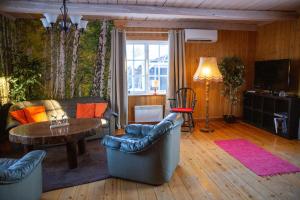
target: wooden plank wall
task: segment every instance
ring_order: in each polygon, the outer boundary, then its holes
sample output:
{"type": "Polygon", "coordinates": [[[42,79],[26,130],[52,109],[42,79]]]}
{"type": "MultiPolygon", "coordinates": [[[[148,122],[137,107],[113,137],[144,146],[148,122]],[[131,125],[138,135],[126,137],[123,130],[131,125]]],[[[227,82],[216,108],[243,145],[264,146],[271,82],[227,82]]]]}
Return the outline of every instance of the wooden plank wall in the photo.
{"type": "MultiPolygon", "coordinates": [[[[193,82],[193,76],[198,66],[200,56],[212,56],[217,57],[218,62],[225,56],[233,56],[233,55],[241,57],[246,67],[246,82],[243,87],[243,90],[252,88],[254,61],[255,55],[256,33],[248,31],[218,31],[218,41],[215,43],[186,43],[186,60],[187,74],[188,86],[194,89],[197,95],[198,100],[194,116],[197,119],[201,119],[205,118],[205,84],[200,82],[193,82]]],[[[221,118],[225,113],[228,109],[228,104],[226,100],[222,95],[222,84],[218,83],[212,83],[211,85],[209,97],[210,103],[209,113],[211,118],[221,118]]],[[[235,114],[238,116],[242,116],[242,107],[240,101],[235,110],[235,114]]]]}
{"type": "MultiPolygon", "coordinates": [[[[193,82],[192,78],[198,66],[200,56],[216,56],[219,62],[223,56],[235,55],[241,57],[246,66],[246,82],[242,90],[251,89],[253,85],[254,65],[254,60],[263,60],[274,59],[291,58],[296,69],[300,68],[300,18],[296,21],[277,22],[258,27],[258,32],[242,31],[218,31],[218,41],[215,43],[186,43],[186,61],[188,86],[193,88],[196,92],[198,101],[194,117],[197,119],[203,119],[205,116],[205,104],[204,97],[205,87],[204,83],[193,82]]],[[[211,83],[210,98],[210,114],[211,118],[221,118],[225,114],[228,109],[228,103],[221,94],[222,84],[211,83]]],[[[164,104],[165,98],[149,96],[131,96],[129,99],[129,121],[134,121],[134,105],[164,104]]],[[[293,90],[297,92],[300,96],[300,69],[298,72],[293,74],[293,90]]],[[[242,105],[241,101],[235,110],[235,114],[238,116],[242,116],[242,105]]],[[[136,39],[136,37],[132,37],[132,39],[136,39]]]]}
{"type": "Polygon", "coordinates": [[[300,76],[300,18],[294,21],[290,21],[276,22],[259,27],[257,33],[257,42],[256,59],[259,60],[282,59],[292,59],[292,67],[291,88],[291,92],[294,92],[300,94],[300,80],[299,82],[300,76]]]}

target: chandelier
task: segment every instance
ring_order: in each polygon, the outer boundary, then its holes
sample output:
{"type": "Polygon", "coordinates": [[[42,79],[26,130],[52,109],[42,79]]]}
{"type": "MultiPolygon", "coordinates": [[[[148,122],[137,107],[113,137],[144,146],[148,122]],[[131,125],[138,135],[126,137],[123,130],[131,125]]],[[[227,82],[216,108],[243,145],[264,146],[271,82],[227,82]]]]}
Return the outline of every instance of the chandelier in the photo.
{"type": "MultiPolygon", "coordinates": [[[[78,29],[83,32],[86,29],[88,22],[89,21],[83,20],[81,15],[69,15],[68,17],[68,9],[66,5],[66,0],[63,0],[63,4],[60,9],[61,15],[62,15],[62,19],[59,23],[60,29],[66,32],[67,32],[71,29],[72,25],[75,26],[75,29],[78,29]],[[70,21],[67,19],[70,18],[70,21]]],[[[42,18],[40,19],[44,27],[44,28],[49,29],[53,28],[55,23],[56,23],[58,16],[58,14],[48,13],[44,13],[44,18],[42,18]]]]}

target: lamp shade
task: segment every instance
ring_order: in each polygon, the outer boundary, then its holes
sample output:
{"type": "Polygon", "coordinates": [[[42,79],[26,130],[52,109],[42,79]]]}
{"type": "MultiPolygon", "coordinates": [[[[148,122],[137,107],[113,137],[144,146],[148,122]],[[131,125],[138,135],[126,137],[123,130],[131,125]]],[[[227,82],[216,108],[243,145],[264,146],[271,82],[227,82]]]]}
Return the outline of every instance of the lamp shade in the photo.
{"type": "Polygon", "coordinates": [[[154,88],[158,88],[159,86],[159,80],[153,80],[152,83],[152,87],[154,88]]]}
{"type": "Polygon", "coordinates": [[[44,28],[50,28],[51,26],[51,24],[49,24],[46,18],[42,18],[40,19],[44,28]]]}
{"type": "Polygon", "coordinates": [[[87,27],[88,21],[84,20],[80,20],[80,24],[79,24],[78,28],[81,29],[85,30],[87,27]]]}
{"type": "Polygon", "coordinates": [[[217,61],[215,57],[200,57],[199,65],[193,77],[193,80],[196,81],[207,80],[218,81],[222,81],[222,76],[218,68],[217,61]]]}
{"type": "Polygon", "coordinates": [[[74,24],[79,25],[81,21],[82,16],[78,15],[70,15],[71,22],[74,24]]]}
{"type": "Polygon", "coordinates": [[[56,14],[48,13],[44,13],[45,18],[46,18],[48,23],[51,24],[52,24],[56,23],[58,15],[56,14]]]}

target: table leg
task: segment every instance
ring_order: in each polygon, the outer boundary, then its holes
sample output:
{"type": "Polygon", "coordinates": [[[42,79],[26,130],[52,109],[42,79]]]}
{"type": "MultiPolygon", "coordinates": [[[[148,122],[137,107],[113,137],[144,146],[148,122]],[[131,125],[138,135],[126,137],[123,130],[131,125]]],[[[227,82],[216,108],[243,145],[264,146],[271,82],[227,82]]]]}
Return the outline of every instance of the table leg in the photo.
{"type": "Polygon", "coordinates": [[[32,145],[23,145],[24,149],[24,153],[27,153],[33,150],[34,148],[34,146],[32,145]]]}
{"type": "Polygon", "coordinates": [[[86,151],[86,143],[85,139],[82,139],[78,141],[78,150],[80,155],[85,153],[86,151]]]}
{"type": "Polygon", "coordinates": [[[77,146],[76,142],[68,142],[66,145],[67,149],[67,153],[69,168],[72,169],[77,168],[78,164],[77,159],[77,146]]]}

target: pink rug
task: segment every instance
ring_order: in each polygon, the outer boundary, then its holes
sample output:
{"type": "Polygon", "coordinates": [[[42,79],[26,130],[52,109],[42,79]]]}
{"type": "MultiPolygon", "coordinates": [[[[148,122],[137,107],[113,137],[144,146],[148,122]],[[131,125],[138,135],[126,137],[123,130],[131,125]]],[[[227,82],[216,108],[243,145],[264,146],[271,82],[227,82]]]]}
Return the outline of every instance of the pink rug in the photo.
{"type": "Polygon", "coordinates": [[[246,140],[242,139],[236,139],[232,140],[223,140],[215,141],[216,144],[232,156],[241,162],[245,166],[256,174],[260,176],[273,176],[273,175],[289,173],[300,172],[300,168],[274,155],[260,147],[246,140]]]}

